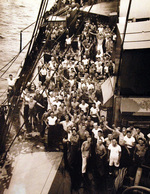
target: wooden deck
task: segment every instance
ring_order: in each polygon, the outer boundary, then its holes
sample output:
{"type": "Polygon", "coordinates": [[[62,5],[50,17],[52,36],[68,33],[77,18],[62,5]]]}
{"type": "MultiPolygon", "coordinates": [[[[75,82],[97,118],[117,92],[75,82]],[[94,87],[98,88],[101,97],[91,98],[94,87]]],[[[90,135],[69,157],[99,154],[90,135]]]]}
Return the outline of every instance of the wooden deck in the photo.
{"type": "Polygon", "coordinates": [[[8,189],[4,191],[4,194],[48,194],[52,184],[62,159],[62,153],[60,152],[35,152],[37,153],[21,154],[15,159],[14,166],[13,175],[8,189]]]}

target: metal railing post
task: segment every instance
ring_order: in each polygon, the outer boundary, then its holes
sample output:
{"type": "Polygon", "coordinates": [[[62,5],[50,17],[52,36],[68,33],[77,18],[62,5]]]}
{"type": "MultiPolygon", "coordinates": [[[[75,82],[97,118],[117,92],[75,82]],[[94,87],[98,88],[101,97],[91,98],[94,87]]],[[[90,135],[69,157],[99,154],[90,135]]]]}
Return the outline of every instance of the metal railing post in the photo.
{"type": "Polygon", "coordinates": [[[22,50],[22,29],[20,32],[20,53],[22,50]]]}

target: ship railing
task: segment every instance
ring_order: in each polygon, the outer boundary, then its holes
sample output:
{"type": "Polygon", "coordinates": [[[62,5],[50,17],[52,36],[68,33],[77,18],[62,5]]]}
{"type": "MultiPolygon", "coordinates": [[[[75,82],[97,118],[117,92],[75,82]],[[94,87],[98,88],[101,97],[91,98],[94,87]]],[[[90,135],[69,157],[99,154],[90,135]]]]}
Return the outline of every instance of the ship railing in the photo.
{"type": "MultiPolygon", "coordinates": [[[[7,135],[11,129],[13,122],[12,124],[12,119],[11,117],[16,109],[20,101],[21,97],[19,96],[20,97],[15,96],[18,88],[15,87],[15,90],[12,99],[9,100],[7,97],[2,104],[8,107],[8,111],[6,116],[5,123],[2,130],[3,132],[3,136],[0,140],[0,152],[2,152],[5,150],[4,143],[7,135]],[[10,105],[9,106],[9,101],[10,103],[10,105]],[[4,103],[8,102],[7,103],[7,104],[4,103]]],[[[28,42],[26,46],[22,49],[20,50],[23,51],[29,44],[28,52],[29,52],[31,48],[31,44],[35,44],[34,43],[39,31],[38,30],[39,26],[40,26],[43,19],[43,12],[44,14],[48,3],[48,0],[42,0],[37,20],[35,26],[32,36],[31,40],[28,42]],[[44,12],[43,11],[44,9],[44,12]]],[[[19,52],[12,60],[1,69],[1,72],[6,66],[10,65],[9,66],[5,72],[0,77],[2,77],[16,60],[20,54],[22,52],[19,52]]],[[[14,139],[12,143],[10,146],[7,150],[5,154],[3,159],[5,160],[8,152],[14,141],[14,139]]],[[[36,61],[31,69],[32,73],[37,63],[37,59],[36,61]]],[[[28,80],[29,79],[25,79],[25,80],[24,84],[26,84],[28,80]]],[[[28,55],[28,53],[27,53],[24,64],[25,66],[26,59],[28,55]]],[[[20,93],[23,90],[23,86],[22,88],[21,91],[19,90],[20,93]]],[[[23,124],[19,131],[21,130],[24,124],[23,124]]],[[[22,75],[21,72],[22,72],[20,69],[20,75],[22,75]]],[[[18,135],[18,132],[17,135],[16,134],[15,139],[18,135]]],[[[42,53],[43,52],[40,52],[40,56],[42,53]]],[[[39,54],[37,58],[39,59],[39,54]]],[[[28,75],[27,77],[29,78],[30,76],[28,75]]],[[[45,43],[44,48],[46,45],[45,43]]],[[[41,49],[42,51],[44,50],[42,49],[41,49]]],[[[28,73],[31,74],[31,72],[28,73]]],[[[16,82],[15,85],[16,87],[16,82]]],[[[30,24],[29,26],[31,26],[30,24]]]]}
{"type": "Polygon", "coordinates": [[[29,28],[34,24],[36,23],[34,22],[32,23],[20,31],[20,52],[22,52],[22,39],[23,41],[22,37],[22,33],[29,28]]]}
{"type": "Polygon", "coordinates": [[[146,193],[150,193],[150,189],[146,187],[140,186],[132,186],[127,188],[123,191],[123,193],[121,194],[127,194],[132,192],[133,193],[139,193],[139,191],[146,194],[146,193]]]}
{"type": "MultiPolygon", "coordinates": [[[[5,65],[0,69],[0,72],[3,72],[0,76],[1,79],[11,67],[18,58],[20,54],[23,51],[28,47],[26,46],[30,46],[28,48],[27,55],[26,55],[27,57],[30,51],[31,47],[31,46],[34,42],[37,37],[38,32],[39,28],[40,27],[43,20],[43,16],[45,12],[48,2],[48,0],[42,0],[41,3],[38,16],[32,37],[30,41],[22,48],[22,35],[23,31],[24,31],[30,27],[34,24],[35,24],[35,22],[32,23],[20,31],[20,51],[5,65]],[[5,69],[4,73],[3,70],[3,69],[5,69]]],[[[7,93],[7,88],[0,96],[1,99],[4,95],[5,98],[7,93]]],[[[17,70],[19,76],[20,73],[22,68],[20,67],[18,71],[17,70]]],[[[4,101],[4,98],[2,104],[5,104],[3,103],[7,102],[7,97],[4,101]]]]}
{"type": "MultiPolygon", "coordinates": [[[[18,52],[17,55],[16,55],[5,65],[0,69],[0,71],[2,74],[0,75],[0,79],[7,79],[2,77],[6,74],[7,74],[8,70],[9,70],[18,58],[19,61],[19,58],[22,52],[26,49],[30,42],[30,41],[21,49],[22,50],[18,52]]],[[[6,103],[8,99],[7,98],[8,89],[5,89],[5,90],[1,92],[0,97],[0,106],[5,104],[6,103]]],[[[18,74],[19,75],[22,69],[22,65],[21,63],[16,71],[17,75],[15,76],[16,78],[18,74]]]]}
{"type": "MultiPolygon", "coordinates": [[[[31,40],[15,55],[6,65],[4,65],[0,70],[0,71],[2,74],[0,75],[0,79],[6,79],[2,77],[8,72],[8,71],[20,56],[23,51],[27,48],[31,40]]],[[[3,105],[5,104],[7,100],[6,95],[7,95],[8,89],[7,89],[1,93],[0,98],[1,99],[3,98],[3,100],[1,100],[1,103],[3,105]],[[4,99],[5,97],[6,99],[4,99]]],[[[17,73],[15,77],[17,77],[20,73],[22,69],[22,62],[16,71],[16,73],[17,73]]]]}
{"type": "MultiPolygon", "coordinates": [[[[8,134],[12,126],[12,119],[9,117],[11,116],[18,105],[19,102],[21,98],[21,96],[20,96],[15,99],[14,97],[12,100],[10,108],[9,106],[9,111],[7,116],[5,124],[6,130],[4,130],[4,134],[5,133],[3,138],[1,142],[1,144],[2,146],[4,142],[6,137],[6,134],[8,134]],[[15,102],[15,107],[14,105],[15,102]]],[[[49,36],[48,36],[46,41],[42,47],[40,52],[37,57],[36,61],[34,63],[32,68],[30,72],[28,75],[24,81],[24,84],[22,86],[22,90],[20,92],[23,90],[27,83],[30,77],[30,75],[34,70],[38,62],[39,61],[44,50],[50,37],[50,33],[49,36]]],[[[9,151],[15,140],[25,123],[26,122],[24,122],[18,131],[18,132],[15,136],[9,147],[4,154],[3,160],[5,161],[7,154],[9,151]]],[[[64,30],[64,32],[56,39],[54,45],[57,41],[58,43],[59,38],[64,34],[66,30],[64,30]]],[[[84,23],[84,21],[83,21],[76,33],[77,35],[81,27],[84,23]]],[[[59,65],[51,77],[51,80],[52,78],[58,69],[59,67],[59,65]]],[[[87,16],[88,14],[92,8],[93,5],[92,4],[88,12],[87,11],[87,16]]],[[[69,48],[64,52],[64,53],[62,57],[64,57],[67,52],[69,48]]],[[[36,74],[31,83],[33,82],[35,78],[38,74],[36,74]]]]}
{"type": "Polygon", "coordinates": [[[34,43],[38,35],[38,33],[40,29],[40,26],[41,28],[43,21],[44,23],[44,17],[43,17],[47,7],[48,3],[49,0],[42,0],[41,3],[39,11],[35,25],[33,33],[30,44],[28,50],[26,57],[29,55],[32,49],[34,43]]]}

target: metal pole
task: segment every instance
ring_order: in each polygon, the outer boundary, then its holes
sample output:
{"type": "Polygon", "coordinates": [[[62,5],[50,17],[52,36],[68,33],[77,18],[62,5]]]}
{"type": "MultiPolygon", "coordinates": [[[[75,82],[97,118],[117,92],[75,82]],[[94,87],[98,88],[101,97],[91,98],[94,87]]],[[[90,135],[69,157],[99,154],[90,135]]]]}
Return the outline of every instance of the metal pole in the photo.
{"type": "Polygon", "coordinates": [[[20,31],[20,53],[22,50],[22,31],[20,31]]]}
{"type": "Polygon", "coordinates": [[[122,61],[123,51],[123,47],[125,39],[126,32],[127,28],[128,20],[130,11],[132,0],[129,0],[129,3],[126,17],[125,26],[123,36],[121,47],[121,50],[119,62],[119,66],[117,76],[116,86],[117,86],[116,88],[118,93],[118,87],[119,78],[120,68],[122,61]]]}

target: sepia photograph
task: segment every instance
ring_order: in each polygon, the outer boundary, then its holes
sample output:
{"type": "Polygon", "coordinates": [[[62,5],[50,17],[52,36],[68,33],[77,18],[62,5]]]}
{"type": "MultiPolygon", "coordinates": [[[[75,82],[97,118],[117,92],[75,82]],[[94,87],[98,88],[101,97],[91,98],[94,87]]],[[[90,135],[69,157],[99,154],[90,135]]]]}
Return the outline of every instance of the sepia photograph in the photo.
{"type": "Polygon", "coordinates": [[[150,193],[150,0],[17,0],[0,0],[0,7],[0,128],[0,194],[146,194],[150,193]]]}

